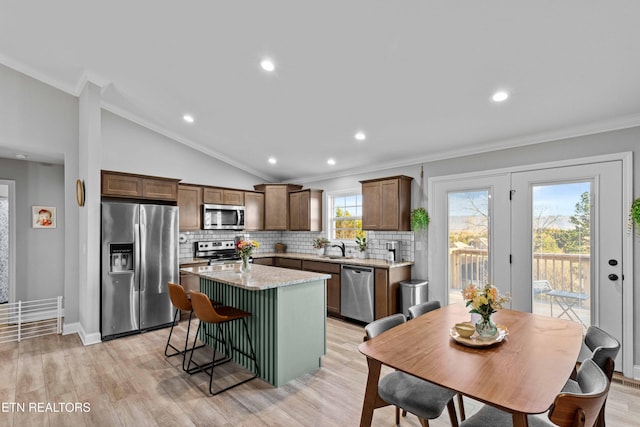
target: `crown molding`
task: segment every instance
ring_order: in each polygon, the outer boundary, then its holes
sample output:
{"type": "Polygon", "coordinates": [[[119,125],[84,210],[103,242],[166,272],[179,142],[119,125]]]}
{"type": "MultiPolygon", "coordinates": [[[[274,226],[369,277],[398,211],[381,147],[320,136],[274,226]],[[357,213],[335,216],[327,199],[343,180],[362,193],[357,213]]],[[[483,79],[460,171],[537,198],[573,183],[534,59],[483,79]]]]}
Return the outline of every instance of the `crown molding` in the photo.
{"type": "Polygon", "coordinates": [[[177,134],[150,121],[103,100],[102,104],[102,108],[125,119],[130,121],[180,143],[241,170],[251,174],[268,182],[272,182],[274,178],[261,172],[249,168],[245,165],[238,162],[182,136],[177,134]]]}
{"type": "Polygon", "coordinates": [[[69,94],[78,97],[74,87],[60,80],[53,78],[50,76],[37,70],[29,65],[0,53],[0,63],[16,71],[50,86],[69,94]]]}
{"type": "Polygon", "coordinates": [[[640,114],[634,114],[606,120],[528,135],[491,142],[479,143],[469,148],[444,151],[431,155],[392,162],[381,163],[360,168],[356,168],[328,175],[300,177],[288,180],[302,183],[306,183],[339,178],[415,165],[425,163],[508,149],[554,141],[567,140],[578,137],[626,129],[640,126],[640,114]]]}

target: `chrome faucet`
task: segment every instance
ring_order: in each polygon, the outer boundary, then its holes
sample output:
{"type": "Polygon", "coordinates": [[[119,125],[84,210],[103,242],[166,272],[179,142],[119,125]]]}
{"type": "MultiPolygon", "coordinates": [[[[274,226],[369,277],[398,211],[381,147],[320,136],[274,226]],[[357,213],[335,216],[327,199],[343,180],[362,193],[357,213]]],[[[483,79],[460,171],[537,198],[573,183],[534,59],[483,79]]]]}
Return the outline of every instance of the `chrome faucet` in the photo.
{"type": "Polygon", "coordinates": [[[346,250],[344,242],[341,241],[340,243],[341,243],[340,245],[334,244],[336,245],[332,245],[332,247],[336,247],[340,248],[342,253],[342,257],[345,257],[346,255],[346,250]]]}

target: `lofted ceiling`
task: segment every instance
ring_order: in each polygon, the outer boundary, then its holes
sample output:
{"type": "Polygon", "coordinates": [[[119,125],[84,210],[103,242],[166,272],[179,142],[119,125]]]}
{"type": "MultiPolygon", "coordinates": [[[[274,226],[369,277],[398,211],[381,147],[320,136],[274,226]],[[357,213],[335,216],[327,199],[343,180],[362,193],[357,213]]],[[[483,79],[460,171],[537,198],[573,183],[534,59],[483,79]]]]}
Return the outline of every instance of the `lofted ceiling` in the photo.
{"type": "MultiPolygon", "coordinates": [[[[104,108],[270,181],[304,181],[411,164],[459,155],[638,125],[640,121],[640,2],[634,0],[444,1],[327,0],[314,2],[257,0],[226,2],[141,0],[97,2],[83,0],[33,1],[0,0],[0,59],[2,63],[77,96],[87,78],[103,87],[104,108]],[[498,90],[506,90],[511,96],[502,103],[492,102],[491,95],[498,90]],[[259,67],[265,56],[274,60],[275,70],[269,73],[259,67]],[[353,138],[358,130],[367,134],[363,142],[353,138]],[[196,121],[186,124],[182,115],[191,114],[196,121]]],[[[0,156],[14,155],[0,149],[0,156]]]]}

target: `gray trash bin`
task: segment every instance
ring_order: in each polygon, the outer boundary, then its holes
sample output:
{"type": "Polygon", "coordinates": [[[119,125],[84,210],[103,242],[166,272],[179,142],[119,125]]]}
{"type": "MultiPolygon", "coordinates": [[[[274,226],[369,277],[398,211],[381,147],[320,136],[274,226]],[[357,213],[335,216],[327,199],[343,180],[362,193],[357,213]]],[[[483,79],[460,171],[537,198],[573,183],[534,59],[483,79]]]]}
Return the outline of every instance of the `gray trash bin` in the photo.
{"type": "Polygon", "coordinates": [[[409,317],[408,309],[412,306],[420,303],[428,301],[428,281],[419,279],[413,279],[415,280],[401,281],[400,284],[400,296],[399,301],[401,304],[401,311],[405,316],[409,317]]]}

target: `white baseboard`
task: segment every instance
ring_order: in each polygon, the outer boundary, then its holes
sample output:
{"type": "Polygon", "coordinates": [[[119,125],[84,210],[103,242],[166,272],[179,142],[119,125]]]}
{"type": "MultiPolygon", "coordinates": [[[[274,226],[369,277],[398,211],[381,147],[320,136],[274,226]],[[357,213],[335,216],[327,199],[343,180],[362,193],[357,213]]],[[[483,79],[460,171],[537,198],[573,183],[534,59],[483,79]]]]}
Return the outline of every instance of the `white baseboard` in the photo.
{"type": "Polygon", "coordinates": [[[82,327],[80,323],[76,322],[68,324],[66,322],[63,326],[63,335],[66,335],[74,333],[78,334],[84,346],[91,345],[101,343],[101,333],[93,333],[87,334],[82,327]]]}
{"type": "Polygon", "coordinates": [[[636,380],[640,380],[640,365],[634,365],[633,372],[633,379],[636,380]]]}

